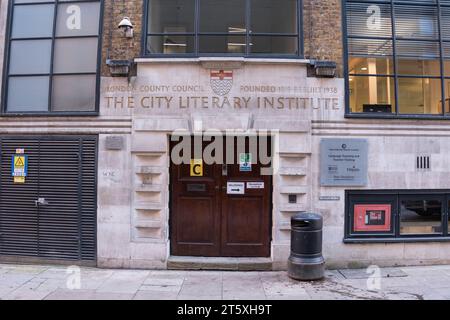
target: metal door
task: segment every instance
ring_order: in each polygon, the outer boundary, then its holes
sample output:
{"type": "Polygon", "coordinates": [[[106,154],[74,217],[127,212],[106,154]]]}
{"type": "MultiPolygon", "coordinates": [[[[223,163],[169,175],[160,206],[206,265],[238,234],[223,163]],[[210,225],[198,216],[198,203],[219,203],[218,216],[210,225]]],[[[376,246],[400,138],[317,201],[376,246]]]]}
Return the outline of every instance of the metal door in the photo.
{"type": "Polygon", "coordinates": [[[1,162],[0,197],[0,260],[19,261],[35,260],[39,261],[54,260],[71,262],[75,260],[96,263],[96,181],[97,138],[89,136],[77,137],[49,137],[28,138],[0,137],[1,162]],[[17,149],[24,149],[24,154],[28,155],[28,175],[25,179],[25,183],[14,183],[11,173],[11,160],[17,149]]]}

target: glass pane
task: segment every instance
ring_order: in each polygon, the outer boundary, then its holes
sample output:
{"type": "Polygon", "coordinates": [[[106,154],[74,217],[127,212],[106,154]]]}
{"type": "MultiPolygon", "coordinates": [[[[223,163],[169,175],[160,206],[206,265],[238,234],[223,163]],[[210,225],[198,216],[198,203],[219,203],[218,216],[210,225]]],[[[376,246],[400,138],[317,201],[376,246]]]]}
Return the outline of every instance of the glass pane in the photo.
{"type": "Polygon", "coordinates": [[[394,73],[393,68],[393,61],[391,58],[387,59],[388,58],[382,58],[350,57],[349,62],[349,74],[370,74],[391,75],[394,73]]]}
{"type": "MultiPolygon", "coordinates": [[[[448,40],[450,40],[450,7],[441,7],[441,22],[442,38],[448,40]]],[[[448,0],[446,4],[449,5],[450,3],[448,0]]],[[[441,4],[443,4],[443,1],[441,1],[441,4]]]]}
{"type": "Polygon", "coordinates": [[[148,29],[148,33],[174,33],[178,32],[183,33],[195,32],[195,25],[194,21],[195,15],[195,0],[149,0],[148,29]]]}
{"type": "Polygon", "coordinates": [[[96,75],[81,75],[79,76],[54,76],[53,81],[53,90],[52,111],[95,111],[96,75]]]}
{"type": "Polygon", "coordinates": [[[390,4],[360,3],[346,3],[347,11],[347,26],[348,34],[352,36],[377,37],[385,37],[389,38],[392,37],[392,31],[391,8],[390,4]]]}
{"type": "Polygon", "coordinates": [[[253,36],[251,40],[251,52],[257,54],[283,54],[298,55],[298,37],[274,36],[253,36]]]}
{"type": "Polygon", "coordinates": [[[14,11],[12,27],[12,38],[25,38],[48,37],[52,37],[53,29],[54,5],[50,4],[46,5],[37,5],[15,6],[14,11]]]}
{"type": "Polygon", "coordinates": [[[438,17],[437,8],[429,6],[415,6],[395,5],[396,37],[401,38],[410,38],[415,39],[419,38],[426,39],[437,39],[439,34],[437,18],[438,17]]]}
{"type": "Polygon", "coordinates": [[[51,47],[51,40],[26,40],[24,41],[11,41],[10,66],[9,74],[46,74],[50,73],[51,47]]]}
{"type": "Polygon", "coordinates": [[[350,108],[352,113],[395,113],[395,90],[394,79],[390,77],[374,77],[350,76],[349,83],[350,108]]]}
{"type": "Polygon", "coordinates": [[[349,55],[358,56],[364,55],[365,56],[378,57],[393,56],[393,46],[391,40],[382,40],[360,39],[348,39],[348,45],[349,55]]]}
{"type": "Polygon", "coordinates": [[[49,77],[43,77],[9,77],[8,94],[7,111],[11,112],[40,111],[48,111],[49,81],[49,77]]]}
{"type": "Polygon", "coordinates": [[[233,36],[200,36],[199,43],[199,49],[200,53],[214,53],[219,54],[223,53],[232,54],[245,54],[246,43],[245,36],[233,36]]]}
{"type": "Polygon", "coordinates": [[[251,29],[253,33],[298,33],[297,26],[297,0],[252,0],[251,5],[251,29]]]}
{"type": "Polygon", "coordinates": [[[405,75],[433,76],[441,76],[441,68],[439,60],[431,60],[409,59],[403,59],[399,58],[398,61],[398,74],[405,75]]]}
{"type": "Polygon", "coordinates": [[[444,76],[450,76],[450,42],[443,42],[443,47],[442,45],[443,50],[444,66],[444,76]]]}
{"type": "Polygon", "coordinates": [[[398,56],[419,58],[420,57],[426,59],[439,58],[440,54],[439,42],[429,41],[421,41],[401,40],[397,40],[396,43],[396,53],[398,56]]]}
{"type": "Polygon", "coordinates": [[[55,42],[55,47],[54,70],[55,73],[79,73],[96,72],[97,68],[97,62],[98,42],[97,38],[70,38],[66,39],[57,39],[55,42]]]}
{"type": "Polygon", "coordinates": [[[404,235],[417,234],[415,235],[428,234],[438,234],[442,233],[442,202],[438,200],[428,200],[425,199],[421,200],[405,200],[401,201],[401,209],[400,233],[404,235]]]}
{"type": "Polygon", "coordinates": [[[448,115],[450,112],[450,79],[444,79],[445,97],[445,113],[448,115]]]}
{"type": "Polygon", "coordinates": [[[35,3],[50,2],[54,2],[54,0],[15,0],[14,2],[15,4],[30,3],[35,3]]]}
{"type": "Polygon", "coordinates": [[[398,88],[399,112],[403,114],[442,114],[441,79],[419,78],[398,78],[398,88]]]}
{"type": "Polygon", "coordinates": [[[200,32],[238,33],[246,33],[245,18],[245,1],[239,0],[229,0],[225,1],[221,0],[200,0],[200,32]]]}
{"type": "Polygon", "coordinates": [[[193,53],[195,47],[194,36],[182,36],[166,35],[164,36],[149,36],[147,42],[147,49],[149,53],[154,54],[176,54],[193,53]]]}
{"type": "Polygon", "coordinates": [[[100,3],[75,3],[73,4],[64,4],[58,5],[58,12],[56,30],[56,36],[75,36],[98,35],[99,31],[100,13],[100,3]]]}
{"type": "Polygon", "coordinates": [[[445,97],[445,104],[444,109],[446,114],[450,113],[450,79],[444,79],[445,97]]]}

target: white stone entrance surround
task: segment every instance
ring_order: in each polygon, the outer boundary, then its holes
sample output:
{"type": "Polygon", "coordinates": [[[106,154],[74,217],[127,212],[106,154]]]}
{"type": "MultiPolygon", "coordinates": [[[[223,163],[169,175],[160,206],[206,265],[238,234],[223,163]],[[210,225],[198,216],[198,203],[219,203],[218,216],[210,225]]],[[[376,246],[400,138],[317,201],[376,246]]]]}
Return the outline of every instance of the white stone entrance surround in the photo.
{"type": "Polygon", "coordinates": [[[274,269],[285,269],[290,239],[290,216],[296,212],[311,210],[311,171],[311,119],[313,114],[326,114],[316,103],[322,103],[335,112],[343,109],[343,83],[341,79],[321,80],[306,77],[306,61],[299,60],[191,59],[175,60],[138,60],[138,76],[129,83],[124,79],[103,79],[101,112],[103,116],[132,116],[132,134],[126,137],[127,149],[122,151],[106,151],[103,146],[104,136],[100,137],[99,168],[99,195],[105,196],[99,198],[99,265],[106,266],[165,268],[170,252],[168,220],[170,215],[169,200],[169,136],[177,130],[193,131],[200,123],[203,130],[237,130],[244,133],[256,130],[273,130],[277,143],[276,149],[280,164],[279,169],[274,177],[273,194],[272,264],[274,269]],[[210,83],[210,71],[216,69],[233,70],[233,88],[227,96],[220,96],[214,93],[210,83]],[[290,107],[262,107],[261,102],[264,98],[284,99],[289,106],[287,98],[292,98],[290,107]],[[298,195],[298,203],[292,206],[288,203],[288,194],[298,195]],[[222,107],[217,107],[226,97],[230,101],[222,107]],[[191,107],[185,109],[186,101],[191,98],[191,107]],[[152,107],[148,107],[153,99],[159,99],[152,107]],[[178,92],[190,86],[193,91],[178,92]],[[323,93],[320,88],[330,88],[330,92],[323,93]],[[192,105],[198,95],[197,109],[192,105]],[[109,176],[117,174],[116,182],[109,176]],[[267,92],[252,92],[262,90],[267,92]]]}

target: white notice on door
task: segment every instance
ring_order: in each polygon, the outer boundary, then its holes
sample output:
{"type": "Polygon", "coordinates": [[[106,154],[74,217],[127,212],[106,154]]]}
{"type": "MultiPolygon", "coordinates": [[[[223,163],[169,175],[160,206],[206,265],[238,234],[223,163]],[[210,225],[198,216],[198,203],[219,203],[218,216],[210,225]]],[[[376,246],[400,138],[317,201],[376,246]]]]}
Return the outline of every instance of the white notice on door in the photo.
{"type": "Polygon", "coordinates": [[[264,182],[247,182],[247,189],[264,189],[264,182]]]}
{"type": "Polygon", "coordinates": [[[236,194],[241,195],[245,194],[245,183],[237,182],[228,182],[227,185],[227,194],[236,194]]]}

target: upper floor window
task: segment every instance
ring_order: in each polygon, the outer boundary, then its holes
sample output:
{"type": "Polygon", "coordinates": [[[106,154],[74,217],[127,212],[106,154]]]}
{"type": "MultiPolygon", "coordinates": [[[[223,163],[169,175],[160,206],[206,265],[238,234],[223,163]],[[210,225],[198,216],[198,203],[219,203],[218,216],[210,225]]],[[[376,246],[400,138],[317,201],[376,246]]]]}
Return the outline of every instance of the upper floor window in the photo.
{"type": "Polygon", "coordinates": [[[145,55],[186,55],[197,56],[208,55],[267,56],[288,56],[297,57],[301,55],[300,19],[301,5],[301,0],[147,0],[147,32],[145,42],[145,55]]]}
{"type": "Polygon", "coordinates": [[[403,1],[385,0],[377,1],[345,0],[346,11],[347,79],[348,94],[347,99],[350,114],[360,114],[402,116],[420,115],[438,117],[450,116],[450,0],[425,0],[403,1]]]}
{"type": "Polygon", "coordinates": [[[7,55],[7,61],[5,73],[3,105],[7,113],[46,113],[95,112],[97,103],[96,91],[98,87],[100,15],[101,7],[100,0],[79,1],[65,0],[13,0],[10,11],[7,55]]]}

